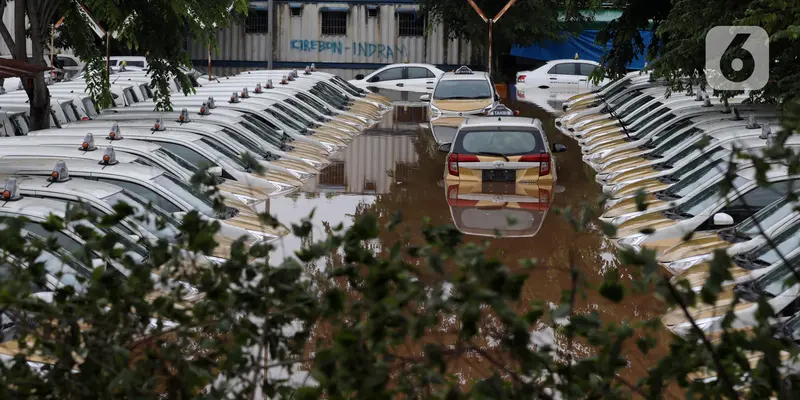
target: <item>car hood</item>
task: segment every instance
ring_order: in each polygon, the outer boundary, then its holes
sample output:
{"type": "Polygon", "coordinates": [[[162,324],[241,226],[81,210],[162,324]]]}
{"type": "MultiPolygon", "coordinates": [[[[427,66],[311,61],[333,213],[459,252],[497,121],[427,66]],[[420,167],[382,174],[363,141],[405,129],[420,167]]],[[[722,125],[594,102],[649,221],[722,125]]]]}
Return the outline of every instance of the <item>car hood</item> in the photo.
{"type": "Polygon", "coordinates": [[[443,112],[463,112],[478,111],[490,106],[494,101],[490,98],[485,99],[454,100],[432,100],[431,104],[443,112]]]}
{"type": "Polygon", "coordinates": [[[731,247],[734,244],[720,238],[716,232],[705,232],[696,234],[692,238],[664,251],[659,257],[658,261],[665,263],[676,261],[685,258],[711,253],[717,250],[731,247]]]}
{"type": "MultiPolygon", "coordinates": [[[[603,213],[603,217],[613,218],[636,212],[643,211],[638,209],[638,205],[636,203],[636,197],[629,197],[612,206],[603,213]]],[[[657,199],[653,194],[646,194],[643,200],[647,207],[646,210],[666,205],[667,203],[657,199]]]]}
{"type": "Polygon", "coordinates": [[[621,198],[635,195],[640,189],[645,191],[645,193],[659,191],[668,188],[670,185],[665,184],[654,178],[646,179],[636,182],[631,183],[620,189],[612,193],[613,197],[617,198],[621,198]]]}
{"type": "Polygon", "coordinates": [[[617,227],[617,237],[620,238],[641,233],[642,230],[648,228],[655,230],[675,225],[677,222],[664,217],[658,212],[649,212],[626,221],[617,227]]]}

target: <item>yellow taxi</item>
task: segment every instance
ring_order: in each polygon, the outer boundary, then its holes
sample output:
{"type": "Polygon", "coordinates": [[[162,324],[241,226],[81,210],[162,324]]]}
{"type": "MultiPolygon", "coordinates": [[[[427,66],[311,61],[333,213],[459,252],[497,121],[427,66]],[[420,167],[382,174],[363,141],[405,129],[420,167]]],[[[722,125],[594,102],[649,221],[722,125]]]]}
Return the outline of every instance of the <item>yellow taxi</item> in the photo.
{"type": "Polygon", "coordinates": [[[438,150],[448,153],[444,173],[444,178],[447,185],[462,183],[508,183],[549,185],[557,179],[552,153],[567,151],[565,145],[555,143],[551,151],[541,121],[532,118],[514,117],[512,111],[501,105],[489,113],[491,116],[467,118],[459,127],[452,142],[440,145],[438,150]]]}
{"type": "Polygon", "coordinates": [[[453,116],[486,115],[498,105],[499,96],[496,92],[494,83],[487,72],[475,72],[466,67],[461,67],[453,72],[447,72],[438,79],[431,96],[426,94],[420,97],[421,101],[430,102],[430,119],[434,120],[442,116],[453,116]]]}

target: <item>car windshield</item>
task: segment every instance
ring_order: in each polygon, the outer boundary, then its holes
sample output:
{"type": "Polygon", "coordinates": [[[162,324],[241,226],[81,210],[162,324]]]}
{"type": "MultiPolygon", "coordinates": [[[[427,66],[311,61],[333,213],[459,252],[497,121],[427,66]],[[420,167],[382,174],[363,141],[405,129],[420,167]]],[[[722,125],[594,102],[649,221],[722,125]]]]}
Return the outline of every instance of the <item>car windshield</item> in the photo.
{"type": "Polygon", "coordinates": [[[780,233],[769,242],[766,242],[751,252],[746,254],[745,258],[751,261],[755,260],[762,266],[769,266],[781,260],[783,256],[800,247],[800,223],[794,223],[794,225],[785,230],[780,233]]]}
{"type": "Polygon", "coordinates": [[[670,195],[679,198],[681,198],[689,194],[701,186],[718,179],[727,171],[724,160],[719,159],[703,167],[683,178],[676,184],[665,191],[670,195]]]}
{"type": "Polygon", "coordinates": [[[332,76],[331,81],[338,86],[347,91],[352,95],[362,97],[362,91],[350,83],[344,80],[337,75],[333,77],[332,76]]]}
{"type": "Polygon", "coordinates": [[[208,216],[216,216],[213,209],[214,201],[202,191],[172,175],[167,173],[163,173],[155,178],[154,182],[192,205],[198,211],[208,216]]]}
{"type": "MultiPolygon", "coordinates": [[[[657,118],[652,120],[647,124],[651,127],[670,126],[666,123],[675,118],[675,115],[670,113],[670,114],[660,116],[657,118]]],[[[668,129],[655,137],[659,138],[664,136],[668,136],[674,133],[679,129],[688,125],[691,121],[685,120],[674,124],[668,129]]],[[[637,139],[641,139],[652,132],[652,129],[641,129],[634,137],[637,139]]]]}
{"type": "Polygon", "coordinates": [[[306,128],[297,122],[286,116],[286,115],[271,108],[265,111],[277,119],[281,122],[287,125],[291,128],[296,130],[301,133],[307,132],[306,128]]]}
{"type": "Polygon", "coordinates": [[[262,149],[259,145],[248,138],[244,135],[233,131],[228,128],[223,128],[221,132],[222,135],[238,143],[248,150],[254,153],[263,158],[268,156],[268,153],[262,149]]]}
{"type": "Polygon", "coordinates": [[[283,101],[295,107],[309,116],[314,117],[318,121],[324,121],[319,115],[317,111],[311,109],[300,102],[293,98],[288,98],[283,101]]]}
{"type": "Polygon", "coordinates": [[[620,118],[625,118],[645,104],[653,99],[653,97],[648,95],[644,95],[644,96],[636,98],[637,99],[629,104],[625,105],[625,109],[616,115],[620,118]]]}
{"type": "MultiPolygon", "coordinates": [[[[658,138],[654,144],[655,150],[649,154],[652,157],[661,157],[667,152],[676,148],[682,144],[694,142],[699,138],[697,133],[703,132],[695,127],[671,138],[667,137],[663,138],[658,138]]],[[[710,142],[714,142],[717,140],[712,138],[710,142]]]]}
{"type": "Polygon", "coordinates": [[[621,92],[629,86],[630,78],[623,78],[623,79],[608,86],[611,86],[606,90],[602,90],[599,94],[604,97],[612,97],[616,95],[621,92]]]}
{"type": "Polygon", "coordinates": [[[723,148],[717,145],[712,151],[702,150],[681,152],[668,159],[664,164],[669,167],[673,167],[678,163],[685,160],[694,157],[690,162],[681,167],[679,171],[686,171],[685,174],[709,160],[720,158],[729,153],[723,148]]]}
{"type": "Polygon", "coordinates": [[[218,145],[215,141],[205,137],[196,142],[198,146],[203,147],[212,154],[216,156],[214,160],[220,159],[234,166],[236,170],[249,172],[252,168],[242,161],[241,157],[228,149],[227,147],[218,145]]]}
{"type": "Polygon", "coordinates": [[[794,270],[800,269],[800,255],[796,255],[786,264],[778,266],[766,274],[760,277],[754,281],[753,286],[756,292],[768,295],[772,297],[776,297],[791,287],[791,283],[786,284],[788,280],[794,276],[794,270]]]}
{"type": "Polygon", "coordinates": [[[305,127],[313,127],[313,122],[304,116],[282,103],[274,103],[274,107],[285,113],[295,120],[305,125],[305,127]]]}
{"type": "Polygon", "coordinates": [[[339,97],[332,95],[321,90],[316,88],[313,88],[308,91],[312,94],[319,97],[335,108],[339,110],[344,110],[347,104],[345,100],[339,97]]]}
{"type": "Polygon", "coordinates": [[[657,111],[656,110],[663,105],[659,101],[638,111],[629,117],[624,119],[627,126],[638,126],[644,122],[649,121],[662,115],[669,111],[666,109],[661,109],[657,111]],[[651,115],[651,111],[653,114],[651,115]]]}
{"type": "Polygon", "coordinates": [[[140,215],[148,214],[152,214],[163,221],[164,225],[163,229],[159,229],[158,223],[155,219],[145,218],[139,222],[150,232],[157,235],[165,229],[178,233],[178,228],[181,224],[181,222],[161,208],[154,204],[149,203],[148,201],[132,192],[124,190],[102,199],[109,205],[113,206],[121,202],[127,204],[132,207],[136,208],[140,215]]]}
{"type": "Polygon", "coordinates": [[[299,99],[305,102],[324,114],[328,115],[332,115],[333,111],[328,108],[327,106],[313,98],[313,97],[309,96],[305,93],[297,93],[295,96],[299,99]]]}
{"type": "Polygon", "coordinates": [[[494,129],[490,130],[480,130],[461,132],[457,135],[455,146],[453,151],[456,153],[473,154],[484,154],[517,155],[538,153],[545,150],[541,134],[537,131],[505,130],[500,131],[494,129]]]}
{"type": "MultiPolygon", "coordinates": [[[[721,193],[722,185],[716,184],[694,196],[694,197],[685,203],[677,207],[672,210],[675,214],[682,218],[691,218],[699,214],[715,204],[721,199],[721,193]]],[[[732,182],[732,187],[742,187],[745,185],[750,183],[751,181],[738,175],[732,182]]]]}
{"type": "Polygon", "coordinates": [[[762,229],[767,229],[774,226],[782,219],[792,213],[797,205],[789,196],[782,198],[775,202],[767,206],[751,217],[742,222],[739,226],[736,227],[736,231],[748,237],[753,237],[758,236],[762,229]]]}
{"type": "Polygon", "coordinates": [[[643,94],[638,91],[630,91],[632,92],[627,92],[621,95],[615,99],[610,97],[609,103],[614,107],[618,108],[622,106],[629,101],[643,94]]]}
{"type": "MultiPolygon", "coordinates": [[[[18,275],[18,270],[25,267],[18,265],[13,265],[5,261],[0,264],[0,281],[8,281],[14,276],[18,275]]],[[[49,291],[33,282],[32,278],[25,283],[29,287],[30,293],[36,293],[49,291]]],[[[2,316],[2,325],[0,325],[1,332],[4,332],[7,328],[6,314],[4,311],[0,316],[2,316]]]]}
{"type": "Polygon", "coordinates": [[[166,150],[165,148],[161,147],[154,152],[157,154],[163,156],[172,160],[185,169],[192,175],[198,171],[198,169],[195,164],[192,163],[182,157],[171,151],[166,150]]]}
{"type": "Polygon", "coordinates": [[[243,118],[243,119],[240,123],[242,128],[248,130],[256,135],[263,140],[270,144],[279,148],[283,145],[280,139],[280,135],[276,132],[270,128],[265,125],[260,123],[256,120],[252,121],[247,120],[247,118],[243,118]]]}
{"type": "Polygon", "coordinates": [[[436,86],[434,93],[433,98],[437,100],[459,100],[488,99],[493,98],[492,90],[489,84],[486,80],[446,80],[440,81],[436,86]]]}

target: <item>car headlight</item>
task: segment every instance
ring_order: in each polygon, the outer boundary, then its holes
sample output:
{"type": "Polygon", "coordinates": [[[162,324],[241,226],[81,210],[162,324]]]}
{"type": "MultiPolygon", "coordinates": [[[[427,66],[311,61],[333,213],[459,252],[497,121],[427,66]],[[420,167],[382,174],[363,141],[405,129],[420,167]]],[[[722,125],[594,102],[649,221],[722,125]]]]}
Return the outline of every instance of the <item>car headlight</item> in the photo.
{"type": "Polygon", "coordinates": [[[648,235],[644,234],[635,234],[618,240],[619,244],[626,247],[639,247],[642,242],[646,239],[648,235]]]}
{"type": "Polygon", "coordinates": [[[603,150],[605,151],[601,151],[588,155],[587,160],[591,161],[598,160],[604,157],[608,152],[607,150],[603,150]]]}
{"type": "Polygon", "coordinates": [[[430,119],[438,119],[442,114],[441,110],[436,107],[432,105],[430,105],[430,119]]]}
{"type": "Polygon", "coordinates": [[[490,106],[485,107],[482,109],[481,109],[480,113],[484,114],[488,114],[494,107],[493,105],[488,105],[490,106]]]}
{"type": "Polygon", "coordinates": [[[705,261],[706,255],[697,256],[689,257],[675,261],[667,263],[663,266],[674,275],[679,275],[687,270],[692,267],[701,263],[705,261]]]}
{"type": "Polygon", "coordinates": [[[637,216],[637,214],[632,214],[634,215],[625,215],[617,217],[612,219],[611,223],[616,226],[618,226],[637,216]]]}

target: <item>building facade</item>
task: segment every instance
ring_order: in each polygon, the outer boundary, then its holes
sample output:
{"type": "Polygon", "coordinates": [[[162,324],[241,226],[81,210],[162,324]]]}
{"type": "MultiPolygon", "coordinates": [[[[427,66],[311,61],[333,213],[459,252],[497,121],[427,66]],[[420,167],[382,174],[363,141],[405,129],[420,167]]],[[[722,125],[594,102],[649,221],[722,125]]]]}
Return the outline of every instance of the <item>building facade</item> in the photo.
{"type": "MultiPolygon", "coordinates": [[[[367,73],[388,64],[405,62],[433,64],[448,67],[470,64],[473,54],[468,41],[448,39],[440,27],[428,24],[427,19],[420,11],[419,0],[290,1],[274,0],[274,35],[272,39],[273,67],[278,68],[302,68],[311,63],[349,79],[360,73],[367,73]]],[[[267,1],[251,1],[248,15],[243,21],[235,22],[216,33],[220,51],[211,57],[215,73],[234,73],[244,69],[265,68],[268,59],[269,42],[267,1]]],[[[193,43],[189,40],[188,47],[191,58],[198,68],[204,68],[208,62],[208,51],[206,43],[193,43]]]]}

